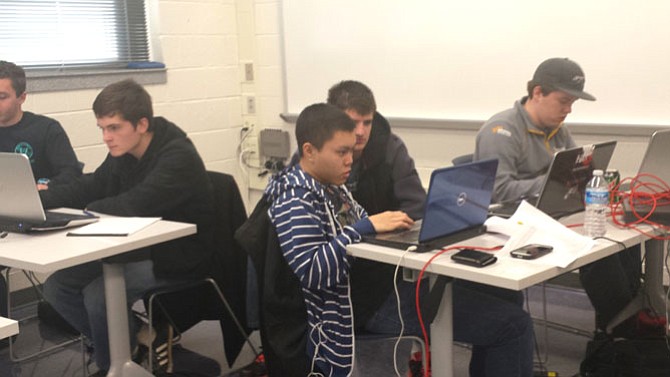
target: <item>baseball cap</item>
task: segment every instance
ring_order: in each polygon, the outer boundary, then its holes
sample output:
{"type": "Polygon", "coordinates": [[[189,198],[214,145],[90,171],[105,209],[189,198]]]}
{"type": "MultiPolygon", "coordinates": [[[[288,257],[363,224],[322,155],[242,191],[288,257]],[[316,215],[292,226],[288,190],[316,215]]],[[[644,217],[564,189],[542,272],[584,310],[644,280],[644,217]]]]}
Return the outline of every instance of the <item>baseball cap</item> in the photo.
{"type": "Polygon", "coordinates": [[[584,73],[578,64],[567,58],[550,58],[541,63],[537,68],[532,79],[533,84],[543,86],[562,91],[574,96],[585,100],[594,101],[597,99],[589,93],[584,92],[585,78],[584,73]]]}

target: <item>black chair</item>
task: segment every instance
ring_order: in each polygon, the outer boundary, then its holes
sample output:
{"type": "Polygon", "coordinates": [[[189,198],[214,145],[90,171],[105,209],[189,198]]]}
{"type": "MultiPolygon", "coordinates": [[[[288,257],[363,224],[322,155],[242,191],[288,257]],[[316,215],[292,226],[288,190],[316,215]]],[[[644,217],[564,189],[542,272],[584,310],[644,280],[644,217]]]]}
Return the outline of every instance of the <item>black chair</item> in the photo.
{"type": "Polygon", "coordinates": [[[13,340],[7,337],[10,360],[17,363],[29,360],[49,354],[55,351],[64,349],[70,345],[79,342],[81,351],[83,369],[86,374],[86,352],[85,337],[73,328],[58,314],[48,304],[45,299],[41,288],[42,284],[32,271],[21,270],[27,280],[31,285],[35,294],[37,314],[21,318],[16,318],[12,315],[11,284],[10,276],[12,268],[5,267],[4,275],[6,282],[6,291],[0,293],[5,295],[7,304],[7,313],[2,313],[9,318],[16,319],[19,323],[37,318],[41,319],[39,326],[41,332],[43,323],[49,322],[45,325],[52,330],[45,329],[45,333],[51,333],[55,328],[60,335],[64,339],[60,342],[25,355],[21,355],[17,354],[13,340]],[[48,319],[54,319],[48,322],[44,312],[49,309],[51,315],[48,319]]]}
{"type": "Polygon", "coordinates": [[[459,156],[458,156],[452,159],[451,163],[455,166],[460,165],[474,161],[473,160],[473,154],[467,154],[459,156]]]}
{"type": "MultiPolygon", "coordinates": [[[[217,272],[207,278],[180,282],[152,290],[146,293],[143,299],[148,316],[149,333],[153,334],[153,326],[159,323],[169,323],[177,333],[177,339],[185,331],[202,320],[219,320],[225,341],[224,346],[229,367],[234,363],[246,341],[258,357],[258,352],[249,338],[250,330],[237,318],[245,318],[246,295],[245,291],[247,257],[233,238],[234,231],[246,220],[246,213],[237,184],[232,176],[216,172],[207,172],[214,190],[214,200],[212,204],[216,211],[216,224],[215,239],[217,272]]],[[[150,371],[153,367],[153,347],[149,347],[148,361],[150,371]]]]}

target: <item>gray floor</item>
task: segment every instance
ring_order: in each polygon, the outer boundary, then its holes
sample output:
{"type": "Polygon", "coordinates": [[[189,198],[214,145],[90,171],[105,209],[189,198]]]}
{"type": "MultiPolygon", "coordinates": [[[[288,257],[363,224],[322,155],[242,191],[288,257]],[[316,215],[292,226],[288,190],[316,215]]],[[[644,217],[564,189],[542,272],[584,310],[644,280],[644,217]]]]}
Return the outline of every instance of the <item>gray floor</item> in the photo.
{"type": "MultiPolygon", "coordinates": [[[[207,375],[218,376],[227,374],[230,370],[223,355],[221,334],[218,322],[203,322],[185,333],[180,343],[182,348],[176,351],[175,362],[177,368],[185,370],[196,370],[207,375]]],[[[536,324],[536,335],[538,342],[538,355],[535,360],[543,360],[547,370],[557,372],[560,377],[577,375],[581,359],[588,339],[583,335],[572,332],[561,331],[536,324]]],[[[11,376],[61,376],[66,377],[85,376],[80,343],[76,343],[49,355],[28,361],[16,363],[9,360],[7,348],[0,349],[0,377],[11,376]]],[[[564,287],[558,288],[546,287],[548,320],[581,329],[587,334],[593,329],[593,312],[583,291],[564,287]]],[[[357,343],[357,359],[356,376],[395,376],[393,365],[393,350],[394,342],[389,340],[368,340],[357,343]]],[[[44,348],[60,340],[62,336],[46,326],[41,326],[37,320],[29,320],[21,325],[20,334],[15,343],[17,353],[21,356],[38,348],[44,348]]],[[[470,350],[464,345],[455,346],[454,365],[455,377],[466,376],[470,350]]],[[[527,291],[528,305],[531,315],[538,318],[542,318],[542,287],[537,286],[527,291]]],[[[409,344],[401,344],[398,359],[400,374],[405,375],[409,344]]],[[[232,369],[238,368],[252,361],[254,356],[247,346],[232,369]]],[[[21,315],[31,314],[30,306],[23,306],[21,315]]],[[[256,344],[260,344],[258,337],[256,333],[251,337],[256,344]]],[[[89,372],[95,372],[96,368],[94,364],[89,367],[89,372]]]]}

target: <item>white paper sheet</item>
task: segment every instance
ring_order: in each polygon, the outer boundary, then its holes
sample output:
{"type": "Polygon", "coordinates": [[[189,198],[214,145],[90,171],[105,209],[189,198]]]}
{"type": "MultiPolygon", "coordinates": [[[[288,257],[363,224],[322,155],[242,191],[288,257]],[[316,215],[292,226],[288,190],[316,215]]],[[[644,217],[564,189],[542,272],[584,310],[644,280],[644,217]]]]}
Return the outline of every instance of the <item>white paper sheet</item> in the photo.
{"type": "Polygon", "coordinates": [[[132,234],[160,220],[160,217],[116,217],[106,218],[102,217],[99,221],[71,231],[68,234],[68,236],[127,236],[132,234]]]}
{"type": "Polygon", "coordinates": [[[504,234],[510,237],[503,248],[496,254],[501,258],[510,258],[509,252],[522,246],[534,243],[553,246],[553,252],[534,260],[522,260],[525,262],[556,266],[564,268],[593,247],[594,241],[590,238],[582,235],[568,228],[528,203],[524,200],[510,219],[503,219],[499,217],[491,217],[486,221],[487,231],[504,234]]]}

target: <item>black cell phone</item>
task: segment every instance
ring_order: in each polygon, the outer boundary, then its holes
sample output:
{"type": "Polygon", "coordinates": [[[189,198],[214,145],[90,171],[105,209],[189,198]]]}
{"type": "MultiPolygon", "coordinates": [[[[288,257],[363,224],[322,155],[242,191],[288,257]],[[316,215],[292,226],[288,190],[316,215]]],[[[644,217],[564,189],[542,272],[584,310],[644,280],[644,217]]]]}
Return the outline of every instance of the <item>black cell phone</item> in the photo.
{"type": "Polygon", "coordinates": [[[496,257],[488,253],[483,252],[472,249],[463,249],[458,252],[452,255],[450,258],[456,262],[476,267],[483,267],[494,263],[498,260],[496,257]]]}
{"type": "Polygon", "coordinates": [[[510,252],[510,255],[515,258],[530,260],[532,259],[536,259],[549,253],[553,250],[553,247],[548,245],[534,244],[530,244],[519,248],[510,252]]]}

